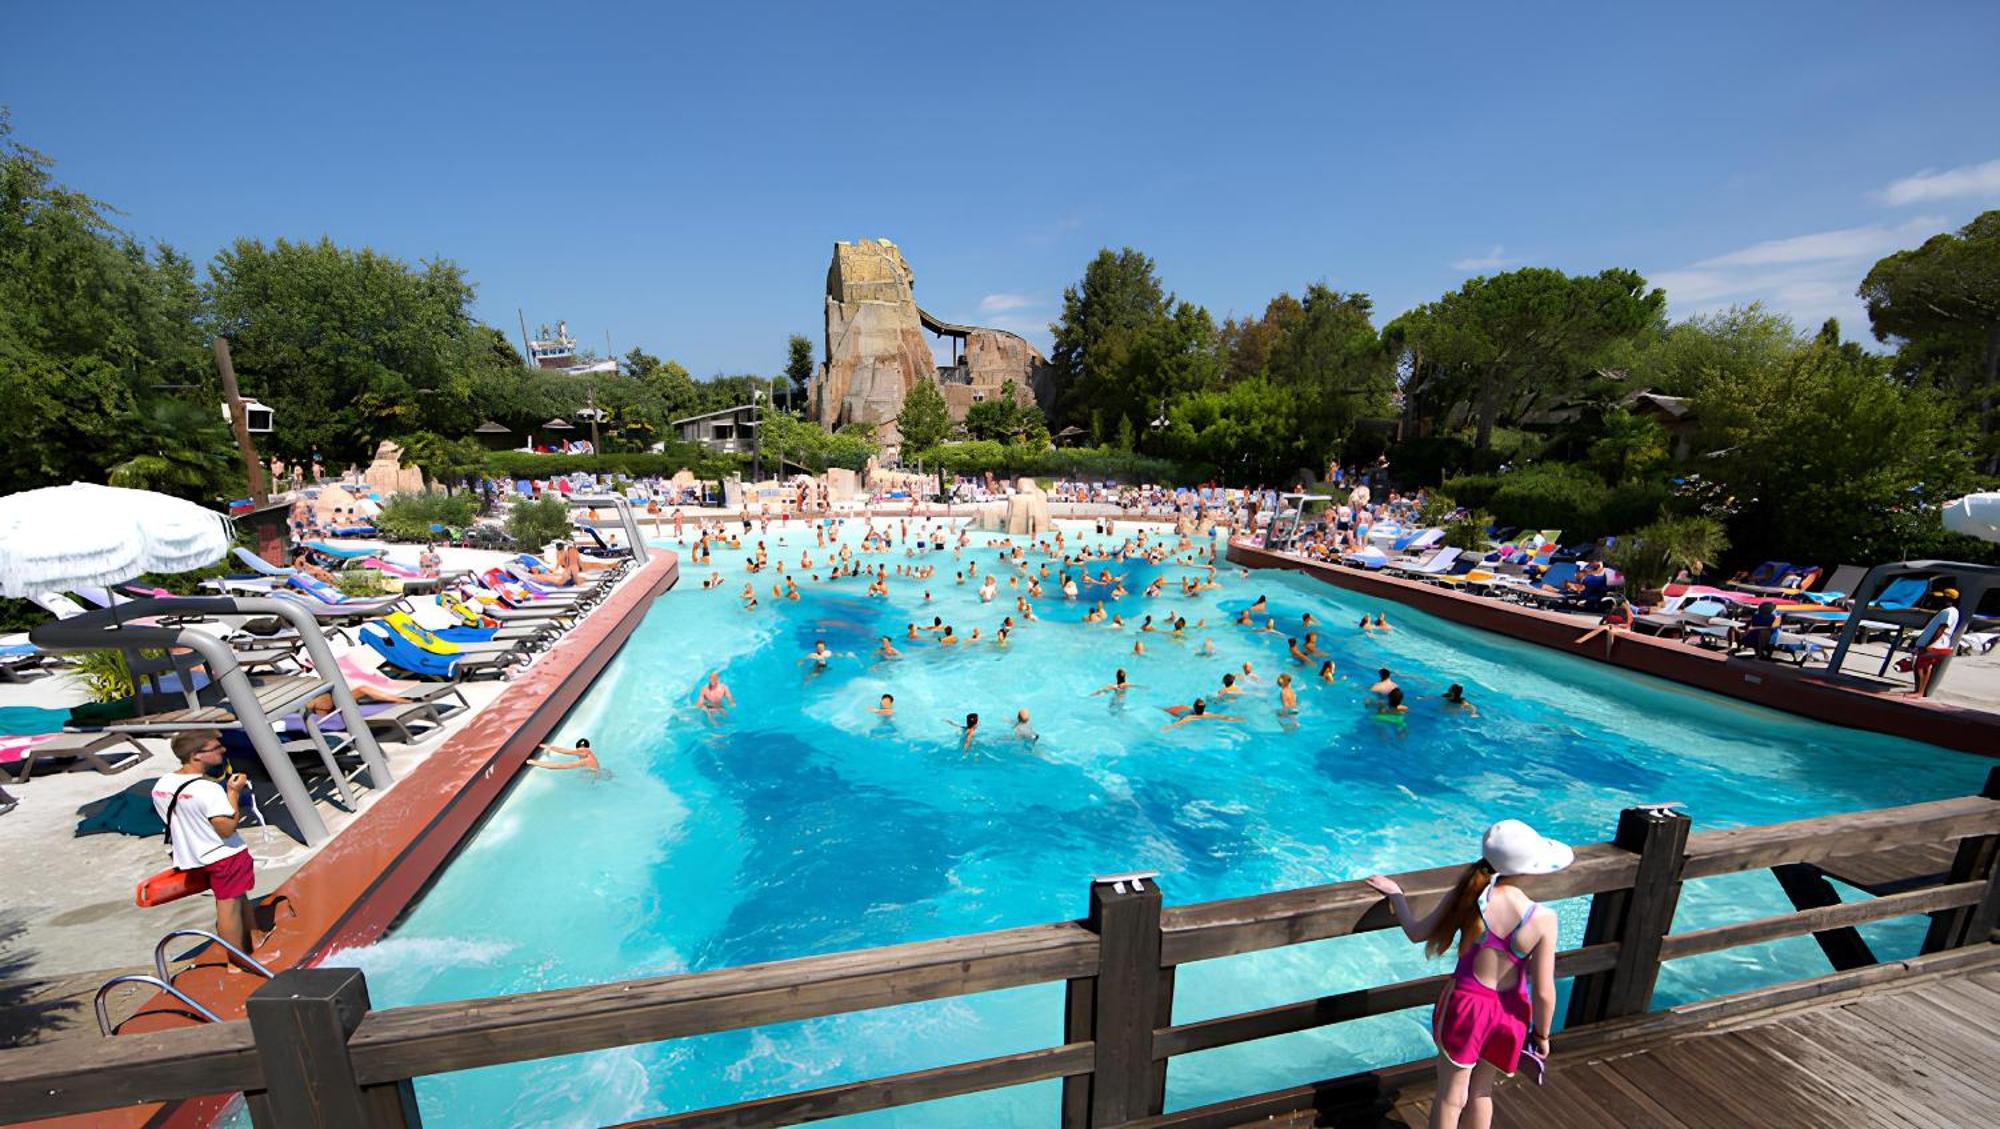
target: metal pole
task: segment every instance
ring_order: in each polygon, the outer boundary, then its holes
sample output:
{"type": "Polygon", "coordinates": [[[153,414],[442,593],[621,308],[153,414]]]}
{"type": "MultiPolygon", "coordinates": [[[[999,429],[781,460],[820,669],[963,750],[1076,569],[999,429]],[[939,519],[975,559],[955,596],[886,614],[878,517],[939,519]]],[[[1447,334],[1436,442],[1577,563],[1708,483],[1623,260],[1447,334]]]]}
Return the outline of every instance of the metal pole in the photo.
{"type": "Polygon", "coordinates": [[[245,467],[248,486],[254,501],[260,506],[269,501],[265,477],[247,426],[247,410],[242,400],[233,368],[228,341],[225,337],[216,336],[212,344],[226,402],[230,411],[231,427],[245,467]]]}

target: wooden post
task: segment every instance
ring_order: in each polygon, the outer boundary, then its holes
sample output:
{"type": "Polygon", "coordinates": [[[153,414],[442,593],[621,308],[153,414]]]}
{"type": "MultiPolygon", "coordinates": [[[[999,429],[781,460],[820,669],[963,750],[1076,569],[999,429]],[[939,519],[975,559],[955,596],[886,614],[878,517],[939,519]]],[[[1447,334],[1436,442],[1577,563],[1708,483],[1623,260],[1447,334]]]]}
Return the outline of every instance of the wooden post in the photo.
{"type": "MultiPolygon", "coordinates": [[[[1840,895],[1820,869],[1810,864],[1791,863],[1772,867],[1771,871],[1794,908],[1800,910],[1822,908],[1840,904],[1840,895]]],[[[1848,926],[1817,931],[1812,936],[1835,971],[1846,971],[1879,963],[1879,959],[1856,928],[1848,926]]]]}
{"type": "Polygon", "coordinates": [[[1170,1014],[1171,998],[1162,998],[1163,985],[1170,990],[1171,980],[1160,966],[1162,894],[1150,875],[1103,877],[1092,884],[1087,925],[1100,936],[1099,965],[1096,977],[1070,981],[1064,1037],[1071,1041],[1090,1040],[1096,1049],[1093,1073],[1064,1080],[1063,1129],[1101,1129],[1162,1112],[1164,1062],[1156,1068],[1152,1055],[1154,1029],[1163,1013],[1170,1014]]]}
{"type": "Polygon", "coordinates": [[[346,1043],[370,1008],[364,977],[359,969],[317,968],[286,970],[254,991],[247,1001],[246,1010],[266,1083],[265,1091],[247,1096],[256,1129],[344,1129],[363,1126],[384,1129],[420,1129],[420,1118],[409,1080],[363,1087],[356,1081],[346,1043]]]}
{"type": "Polygon", "coordinates": [[[248,487],[254,501],[259,505],[267,503],[269,499],[263,467],[259,459],[248,429],[247,411],[241,397],[233,367],[228,341],[225,337],[217,336],[213,342],[213,349],[226,403],[229,409],[232,430],[245,466],[248,487]]]}
{"type": "Polygon", "coordinates": [[[1621,946],[1613,969],[1579,978],[1573,987],[1566,1025],[1575,1026],[1615,1017],[1642,1013],[1649,1009],[1659,970],[1661,943],[1671,928],[1679,894],[1691,820],[1687,815],[1661,808],[1629,808],[1622,811],[1613,844],[1641,856],[1633,888],[1594,895],[1584,938],[1585,946],[1615,941],[1621,946]]]}
{"type": "MultiPolygon", "coordinates": [[[[1978,836],[1960,840],[1946,883],[1960,883],[1984,878],[1987,883],[1985,894],[1978,903],[1933,914],[1921,952],[1930,953],[1984,941],[2000,926],[2000,836],[1978,836]]],[[[2000,768],[1993,768],[1980,795],[1989,799],[2000,800],[2000,768]]]]}

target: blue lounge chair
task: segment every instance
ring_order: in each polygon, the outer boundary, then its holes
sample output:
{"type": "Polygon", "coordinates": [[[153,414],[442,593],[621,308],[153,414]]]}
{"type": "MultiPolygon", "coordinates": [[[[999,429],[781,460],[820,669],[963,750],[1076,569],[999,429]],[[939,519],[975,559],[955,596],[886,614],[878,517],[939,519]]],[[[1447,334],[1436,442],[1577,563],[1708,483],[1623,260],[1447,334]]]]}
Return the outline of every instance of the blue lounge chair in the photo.
{"type": "MultiPolygon", "coordinates": [[[[332,546],[323,541],[310,541],[305,543],[305,548],[332,559],[345,562],[379,555],[379,550],[332,546]]],[[[335,530],[336,534],[343,531],[335,530]]]]}
{"type": "Polygon", "coordinates": [[[295,575],[297,570],[287,567],[274,566],[242,546],[232,549],[233,555],[255,574],[267,577],[283,578],[295,575]]]}
{"type": "Polygon", "coordinates": [[[381,656],[384,662],[393,668],[415,678],[454,680],[473,677],[480,673],[502,673],[509,666],[507,656],[485,652],[441,655],[420,648],[383,624],[372,622],[361,626],[359,633],[362,641],[381,656]]]}

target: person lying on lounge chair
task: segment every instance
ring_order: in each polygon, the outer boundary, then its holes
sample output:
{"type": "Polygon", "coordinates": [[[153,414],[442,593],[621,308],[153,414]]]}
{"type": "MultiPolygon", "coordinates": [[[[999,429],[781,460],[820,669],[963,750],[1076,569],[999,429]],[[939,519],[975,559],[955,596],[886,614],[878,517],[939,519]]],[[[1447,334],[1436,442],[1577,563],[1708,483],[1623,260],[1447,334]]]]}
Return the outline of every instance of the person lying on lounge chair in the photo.
{"type": "Polygon", "coordinates": [[[291,567],[296,571],[330,584],[335,583],[335,577],[325,569],[312,562],[308,550],[301,548],[296,550],[291,567]]]}
{"type": "MultiPolygon", "coordinates": [[[[357,705],[368,703],[391,704],[408,702],[412,699],[360,683],[354,683],[349,686],[357,705]]],[[[329,691],[314,698],[307,705],[308,710],[317,716],[328,716],[336,712],[336,705],[333,696],[329,691]]]]}

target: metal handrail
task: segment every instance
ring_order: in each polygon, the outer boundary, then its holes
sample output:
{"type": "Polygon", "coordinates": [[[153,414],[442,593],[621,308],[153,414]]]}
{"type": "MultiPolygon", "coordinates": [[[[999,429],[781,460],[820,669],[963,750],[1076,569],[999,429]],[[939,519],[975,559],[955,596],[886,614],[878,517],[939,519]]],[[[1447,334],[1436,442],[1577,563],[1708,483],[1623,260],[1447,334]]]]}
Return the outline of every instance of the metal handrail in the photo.
{"type": "Polygon", "coordinates": [[[153,955],[155,971],[161,980],[171,982],[165,950],[168,944],[176,938],[185,936],[200,937],[219,945],[253,971],[267,979],[272,978],[274,974],[256,959],[213,932],[197,928],[180,928],[163,935],[156,944],[153,955]]]}
{"type": "Polygon", "coordinates": [[[105,1002],[105,996],[111,988],[124,983],[142,983],[150,985],[173,996],[191,1009],[207,1022],[221,1023],[220,1017],[171,984],[158,977],[142,974],[126,974],[112,978],[100,986],[94,1000],[94,1010],[102,1034],[107,1037],[113,1036],[114,1032],[105,1002]]]}

